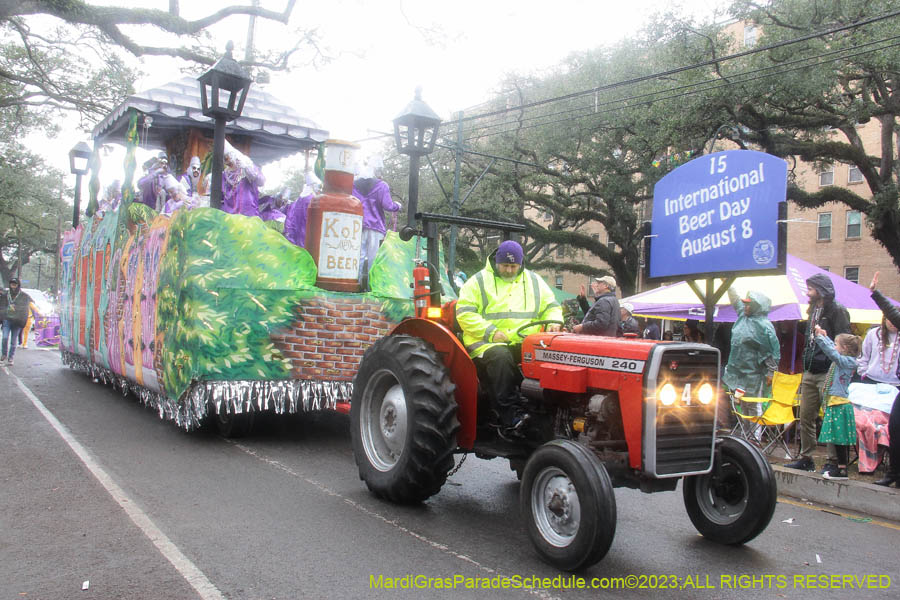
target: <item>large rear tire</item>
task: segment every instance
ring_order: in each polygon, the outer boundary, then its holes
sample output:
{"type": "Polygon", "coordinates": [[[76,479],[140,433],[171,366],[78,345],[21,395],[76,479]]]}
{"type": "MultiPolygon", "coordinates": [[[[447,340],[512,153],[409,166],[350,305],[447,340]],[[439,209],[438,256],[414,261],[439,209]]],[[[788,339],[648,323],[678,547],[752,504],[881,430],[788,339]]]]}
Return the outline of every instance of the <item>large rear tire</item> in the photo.
{"type": "Polygon", "coordinates": [[[744,440],[729,436],[723,436],[717,440],[718,445],[717,460],[709,474],[685,477],[683,484],[683,492],[686,509],[690,519],[696,528],[704,537],[721,544],[740,545],[752,540],[764,530],[772,518],[777,500],[777,485],[773,470],[760,451],[744,440]]]}
{"type": "Polygon", "coordinates": [[[591,566],[602,559],[610,549],[616,530],[616,505],[613,487],[604,465],[591,451],[573,441],[560,439],[549,442],[534,452],[526,464],[520,490],[520,509],[526,520],[527,532],[538,553],[548,563],[562,570],[573,571],[591,566]]]}
{"type": "Polygon", "coordinates": [[[403,335],[393,335],[378,340],[364,355],[355,380],[350,412],[353,451],[360,477],[372,492],[381,497],[397,503],[412,503],[421,502],[439,491],[453,465],[453,452],[457,447],[456,436],[459,426],[453,385],[447,369],[431,344],[419,338],[403,335]]]}

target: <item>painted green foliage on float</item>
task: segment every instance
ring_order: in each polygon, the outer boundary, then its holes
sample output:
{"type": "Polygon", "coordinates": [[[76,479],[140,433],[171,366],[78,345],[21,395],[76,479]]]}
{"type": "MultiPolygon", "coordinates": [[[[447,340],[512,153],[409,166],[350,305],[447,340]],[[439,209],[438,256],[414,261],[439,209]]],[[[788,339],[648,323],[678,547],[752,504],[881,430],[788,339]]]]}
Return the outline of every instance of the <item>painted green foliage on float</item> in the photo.
{"type": "Polygon", "coordinates": [[[288,326],[296,317],[294,310],[303,297],[315,294],[316,269],[312,258],[306,250],[293,245],[258,219],[226,214],[211,208],[176,211],[171,224],[168,245],[161,264],[157,310],[162,349],[159,359],[165,389],[177,398],[194,377],[228,380],[253,379],[275,380],[289,378],[289,364],[271,342],[269,333],[288,326]]]}

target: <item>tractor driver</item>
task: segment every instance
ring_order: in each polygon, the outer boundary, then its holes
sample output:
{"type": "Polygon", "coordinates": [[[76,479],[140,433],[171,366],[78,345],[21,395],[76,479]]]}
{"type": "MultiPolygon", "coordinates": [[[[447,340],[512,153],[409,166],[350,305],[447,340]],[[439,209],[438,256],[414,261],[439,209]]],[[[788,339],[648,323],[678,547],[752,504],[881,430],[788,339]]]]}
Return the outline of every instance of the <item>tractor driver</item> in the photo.
{"type": "MultiPolygon", "coordinates": [[[[522,338],[517,332],[520,327],[534,321],[545,320],[563,321],[562,309],[550,287],[540,276],[523,267],[523,248],[515,241],[507,240],[489,257],[484,268],[467,280],[461,289],[456,308],[457,320],[463,332],[463,343],[476,366],[479,377],[491,397],[493,422],[502,437],[521,437],[528,417],[525,398],[521,395],[519,387],[523,378],[519,369],[522,338]]],[[[560,331],[561,324],[549,324],[547,331],[560,331]]],[[[535,331],[522,331],[522,336],[535,331]]]]}

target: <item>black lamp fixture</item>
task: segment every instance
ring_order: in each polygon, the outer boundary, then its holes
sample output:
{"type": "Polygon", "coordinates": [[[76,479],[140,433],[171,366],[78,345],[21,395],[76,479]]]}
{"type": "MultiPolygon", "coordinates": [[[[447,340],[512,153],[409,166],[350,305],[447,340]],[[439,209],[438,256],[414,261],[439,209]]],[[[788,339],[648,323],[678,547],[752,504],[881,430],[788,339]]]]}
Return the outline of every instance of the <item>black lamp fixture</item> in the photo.
{"type": "Polygon", "coordinates": [[[197,78],[201,86],[201,107],[203,115],[214,118],[215,122],[210,198],[210,205],[215,208],[221,208],[222,198],[222,175],[224,155],[225,123],[240,117],[252,80],[239,64],[232,56],[233,44],[230,40],[226,46],[226,54],[206,72],[197,78]]]}
{"type": "Polygon", "coordinates": [[[419,158],[432,152],[437,138],[441,120],[437,115],[421,98],[421,87],[415,90],[415,97],[393,121],[395,140],[399,153],[410,156],[408,222],[400,233],[401,240],[408,241],[416,233],[415,216],[417,211],[419,158]]]}
{"type": "Polygon", "coordinates": [[[399,153],[403,154],[420,156],[429,154],[433,151],[441,121],[437,114],[421,99],[421,87],[416,87],[415,97],[393,121],[395,138],[399,153]]]}
{"type": "Polygon", "coordinates": [[[78,226],[79,221],[80,207],[81,177],[88,173],[90,160],[92,153],[91,147],[83,141],[79,141],[69,152],[70,172],[76,176],[76,181],[74,195],[74,204],[72,226],[74,228],[78,226]]]}

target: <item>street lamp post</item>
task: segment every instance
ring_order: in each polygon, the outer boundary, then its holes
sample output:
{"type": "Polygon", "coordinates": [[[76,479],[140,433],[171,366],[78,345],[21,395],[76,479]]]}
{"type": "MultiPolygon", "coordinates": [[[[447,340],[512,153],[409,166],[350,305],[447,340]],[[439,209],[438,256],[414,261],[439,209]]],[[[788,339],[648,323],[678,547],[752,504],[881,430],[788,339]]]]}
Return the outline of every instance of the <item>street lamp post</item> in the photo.
{"type": "Polygon", "coordinates": [[[410,156],[408,217],[407,224],[400,232],[400,238],[407,242],[417,233],[416,218],[418,195],[418,182],[419,158],[432,152],[436,141],[441,120],[434,112],[421,98],[421,88],[417,88],[414,98],[398,116],[393,120],[395,139],[399,153],[410,156]]]}
{"type": "Polygon", "coordinates": [[[233,44],[230,40],[226,46],[226,54],[212,67],[197,79],[201,85],[201,108],[204,115],[213,118],[215,122],[213,152],[213,163],[211,177],[210,202],[211,207],[220,209],[222,204],[222,179],[226,122],[238,118],[242,111],[252,80],[232,56],[233,44]]]}
{"type": "Polygon", "coordinates": [[[74,196],[74,206],[72,223],[72,227],[76,228],[79,222],[80,208],[81,177],[87,173],[89,168],[89,160],[91,156],[91,148],[83,141],[79,141],[69,152],[70,168],[70,172],[76,175],[76,180],[74,196]]]}

